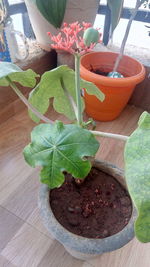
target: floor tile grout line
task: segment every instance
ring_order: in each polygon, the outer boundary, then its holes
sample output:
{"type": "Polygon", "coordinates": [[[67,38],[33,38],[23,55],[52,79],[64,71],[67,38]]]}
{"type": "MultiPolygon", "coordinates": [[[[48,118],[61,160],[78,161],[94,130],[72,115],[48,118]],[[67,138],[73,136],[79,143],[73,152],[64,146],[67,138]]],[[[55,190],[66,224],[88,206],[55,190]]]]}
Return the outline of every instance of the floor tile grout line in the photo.
{"type": "Polygon", "coordinates": [[[9,267],[11,263],[11,266],[14,267],[18,267],[16,264],[15,266],[13,262],[13,265],[11,261],[10,261],[0,253],[0,257],[1,256],[8,261],[6,262],[8,263],[4,263],[6,264],[1,267],[7,267],[8,266],[9,267]]]}
{"type": "MultiPolygon", "coordinates": [[[[50,236],[49,236],[44,233],[40,231],[35,227],[31,224],[20,217],[18,216],[14,213],[9,210],[1,205],[0,206],[0,207],[4,209],[11,214],[21,220],[28,225],[41,234],[50,239],[51,239],[50,236]]],[[[91,267],[96,267],[87,261],[84,262],[88,263],[91,267]]],[[[2,250],[3,251],[8,244],[9,242],[7,244],[2,250]]],[[[65,250],[64,254],[66,252],[65,250]]],[[[20,229],[22,226],[19,228],[20,229]]],[[[56,240],[55,238],[54,240],[56,240]]]]}
{"type": "Polygon", "coordinates": [[[4,209],[8,212],[16,217],[21,220],[25,223],[30,226],[38,232],[45,236],[46,237],[50,239],[52,238],[48,235],[44,233],[37,228],[35,227],[27,221],[23,219],[14,213],[10,211],[10,210],[6,208],[1,205],[0,206],[0,207],[4,209]]]}
{"type": "Polygon", "coordinates": [[[96,267],[94,265],[88,262],[88,260],[84,261],[87,263],[92,267],[96,267]]]}

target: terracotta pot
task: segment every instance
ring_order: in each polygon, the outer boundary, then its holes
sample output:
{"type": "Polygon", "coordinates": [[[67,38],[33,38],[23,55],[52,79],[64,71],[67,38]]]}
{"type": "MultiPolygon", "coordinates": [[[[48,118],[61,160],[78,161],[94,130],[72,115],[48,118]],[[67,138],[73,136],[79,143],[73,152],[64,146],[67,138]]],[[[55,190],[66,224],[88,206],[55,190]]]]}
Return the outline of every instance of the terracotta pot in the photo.
{"type": "MultiPolygon", "coordinates": [[[[39,206],[41,215],[44,223],[46,227],[53,237],[61,243],[70,254],[74,257],[78,259],[86,260],[97,256],[105,252],[109,252],[120,248],[129,242],[134,236],[134,223],[136,216],[136,211],[133,206],[131,217],[128,224],[118,233],[108,237],[100,239],[86,238],[72,233],[67,230],[58,222],[53,213],[50,206],[49,201],[49,189],[47,185],[42,184],[40,188],[39,201],[39,206]]],[[[95,160],[93,164],[95,167],[114,177],[116,179],[126,188],[123,171],[115,166],[107,162],[95,160]]]]}
{"type": "MultiPolygon", "coordinates": [[[[99,0],[67,0],[67,3],[66,10],[64,18],[64,22],[71,23],[76,21],[83,22],[81,21],[89,22],[93,24],[95,20],[99,4],[99,0]]],[[[47,32],[51,32],[52,34],[56,34],[58,33],[58,29],[57,29],[50,24],[41,14],[34,3],[33,4],[34,1],[29,0],[25,0],[29,16],[37,41],[41,47],[42,48],[47,51],[50,51],[50,39],[47,35],[47,32]]]]}
{"type": "Polygon", "coordinates": [[[103,71],[108,72],[112,71],[116,58],[118,54],[110,52],[93,52],[83,56],[81,59],[81,63],[80,72],[82,78],[86,80],[94,83],[105,95],[105,100],[101,103],[95,96],[89,95],[85,92],[85,101],[86,111],[88,115],[96,120],[103,121],[109,121],[113,120],[117,118],[128,102],[134,90],[135,86],[143,80],[145,76],[145,68],[141,63],[134,59],[128,56],[123,56],[117,71],[121,73],[126,78],[112,78],[96,74],[90,71],[92,65],[92,69],[99,69],[103,71]]]}

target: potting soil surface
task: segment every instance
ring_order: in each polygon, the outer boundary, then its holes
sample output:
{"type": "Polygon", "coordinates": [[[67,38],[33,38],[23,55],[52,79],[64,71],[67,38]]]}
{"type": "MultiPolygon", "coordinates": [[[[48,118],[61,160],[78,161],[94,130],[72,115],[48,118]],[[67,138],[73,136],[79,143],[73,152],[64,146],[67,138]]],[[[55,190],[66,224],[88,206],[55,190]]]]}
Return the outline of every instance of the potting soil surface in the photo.
{"type": "Polygon", "coordinates": [[[64,184],[59,188],[54,189],[50,191],[50,204],[53,212],[58,221],[62,225],[68,230],[73,233],[84,237],[91,238],[102,238],[113,235],[123,229],[128,223],[131,216],[132,210],[132,205],[131,200],[128,193],[118,181],[111,176],[93,167],[91,171],[82,184],[77,185],[71,175],[67,174],[65,175],[66,177],[64,184]]]}

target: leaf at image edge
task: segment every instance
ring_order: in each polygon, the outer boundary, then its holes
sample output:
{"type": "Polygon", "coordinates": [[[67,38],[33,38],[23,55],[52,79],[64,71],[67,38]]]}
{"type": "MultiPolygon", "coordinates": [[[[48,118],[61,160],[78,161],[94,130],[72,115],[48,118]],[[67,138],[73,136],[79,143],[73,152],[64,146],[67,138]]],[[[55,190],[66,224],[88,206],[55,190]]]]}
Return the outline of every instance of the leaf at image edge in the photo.
{"type": "Polygon", "coordinates": [[[36,78],[40,76],[33,71],[34,70],[29,69],[24,71],[16,65],[12,63],[4,62],[0,62],[0,86],[9,86],[9,81],[5,78],[9,77],[9,78],[12,82],[16,82],[20,84],[25,87],[28,87],[33,88],[36,84],[36,78]]]}
{"type": "Polygon", "coordinates": [[[129,138],[126,144],[125,149],[125,175],[129,192],[138,211],[138,217],[135,223],[135,233],[137,238],[142,242],[150,242],[150,114],[146,112],[143,112],[139,120],[139,126],[132,134],[129,138]]]}

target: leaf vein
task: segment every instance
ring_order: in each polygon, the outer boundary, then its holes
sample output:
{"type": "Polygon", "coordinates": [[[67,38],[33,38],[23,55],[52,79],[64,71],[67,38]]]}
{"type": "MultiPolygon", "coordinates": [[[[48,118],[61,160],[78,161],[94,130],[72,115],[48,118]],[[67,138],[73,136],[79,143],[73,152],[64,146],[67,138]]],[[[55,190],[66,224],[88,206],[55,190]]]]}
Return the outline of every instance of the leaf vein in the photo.
{"type": "MultiPolygon", "coordinates": [[[[59,150],[57,150],[60,155],[61,153],[61,156],[65,158],[65,159],[71,163],[71,165],[72,165],[78,170],[80,170],[76,164],[68,158],[59,150]]],[[[82,174],[82,173],[81,172],[81,174],[82,174]]]]}

